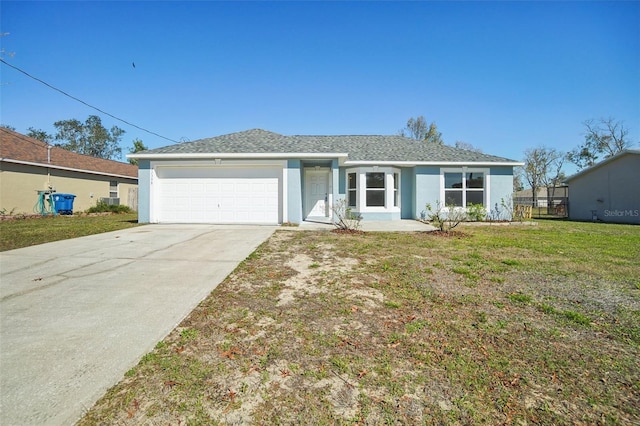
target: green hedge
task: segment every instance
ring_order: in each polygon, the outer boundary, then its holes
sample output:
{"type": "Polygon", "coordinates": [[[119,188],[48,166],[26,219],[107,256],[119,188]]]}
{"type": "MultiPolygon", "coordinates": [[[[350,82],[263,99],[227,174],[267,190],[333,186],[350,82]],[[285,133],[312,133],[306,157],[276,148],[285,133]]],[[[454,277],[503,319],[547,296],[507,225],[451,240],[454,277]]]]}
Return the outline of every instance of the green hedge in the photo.
{"type": "Polygon", "coordinates": [[[131,213],[132,211],[128,206],[124,205],[110,205],[102,201],[98,201],[97,205],[88,209],[86,212],[89,213],[99,213],[103,212],[122,213],[131,213]]]}

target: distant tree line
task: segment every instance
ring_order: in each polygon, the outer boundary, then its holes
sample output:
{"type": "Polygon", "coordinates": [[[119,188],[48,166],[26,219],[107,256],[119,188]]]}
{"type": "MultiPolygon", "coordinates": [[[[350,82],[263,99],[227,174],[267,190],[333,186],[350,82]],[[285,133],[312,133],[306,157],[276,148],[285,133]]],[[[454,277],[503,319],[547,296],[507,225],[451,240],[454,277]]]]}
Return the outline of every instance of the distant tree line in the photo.
{"type": "MultiPolygon", "coordinates": [[[[122,157],[121,139],[126,132],[117,126],[113,126],[109,129],[105,128],[99,116],[91,115],[83,122],[73,119],[57,121],[53,124],[57,131],[53,135],[41,129],[29,127],[26,136],[30,137],[61,148],[77,153],[105,159],[118,160],[122,157]]],[[[133,145],[129,150],[130,154],[148,149],[140,139],[136,138],[132,141],[133,145]]],[[[137,160],[129,159],[130,164],[137,164],[137,160]]],[[[15,130],[12,126],[2,125],[4,127],[15,130]]]]}

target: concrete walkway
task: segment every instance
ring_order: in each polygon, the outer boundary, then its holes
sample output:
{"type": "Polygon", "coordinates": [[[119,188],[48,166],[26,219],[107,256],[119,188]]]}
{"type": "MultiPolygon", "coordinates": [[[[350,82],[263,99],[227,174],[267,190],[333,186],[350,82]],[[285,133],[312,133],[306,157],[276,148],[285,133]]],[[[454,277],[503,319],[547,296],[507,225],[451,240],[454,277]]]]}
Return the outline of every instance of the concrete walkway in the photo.
{"type": "MultiPolygon", "coordinates": [[[[360,222],[361,226],[361,230],[365,232],[404,232],[427,231],[435,230],[436,228],[430,225],[414,220],[380,221],[371,221],[363,220],[360,222]]],[[[332,230],[336,227],[329,221],[304,221],[300,226],[290,228],[288,229],[311,230],[332,230]]],[[[283,229],[287,229],[285,226],[283,229]]]]}
{"type": "Polygon", "coordinates": [[[68,425],[74,423],[113,385],[183,319],[243,260],[278,228],[270,226],[178,225],[148,225],[130,229],[52,243],[0,253],[0,425],[68,425]]]}

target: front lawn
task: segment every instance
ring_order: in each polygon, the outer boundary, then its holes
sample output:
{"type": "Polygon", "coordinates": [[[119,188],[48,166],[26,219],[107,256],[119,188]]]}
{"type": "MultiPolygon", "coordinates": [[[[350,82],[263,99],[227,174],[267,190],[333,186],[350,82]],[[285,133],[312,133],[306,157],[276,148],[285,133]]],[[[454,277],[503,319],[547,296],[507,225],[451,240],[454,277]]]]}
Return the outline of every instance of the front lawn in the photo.
{"type": "Polygon", "coordinates": [[[326,232],[279,231],[248,258],[207,299],[94,406],[79,424],[572,424],[639,424],[640,416],[640,227],[551,221],[534,226],[460,227],[465,236],[445,237],[427,233],[373,233],[345,235],[326,232]]]}
{"type": "Polygon", "coordinates": [[[0,221],[0,252],[44,243],[123,229],[138,226],[137,219],[137,213],[133,213],[89,216],[85,215],[64,215],[41,217],[16,218],[9,220],[0,221]]]}

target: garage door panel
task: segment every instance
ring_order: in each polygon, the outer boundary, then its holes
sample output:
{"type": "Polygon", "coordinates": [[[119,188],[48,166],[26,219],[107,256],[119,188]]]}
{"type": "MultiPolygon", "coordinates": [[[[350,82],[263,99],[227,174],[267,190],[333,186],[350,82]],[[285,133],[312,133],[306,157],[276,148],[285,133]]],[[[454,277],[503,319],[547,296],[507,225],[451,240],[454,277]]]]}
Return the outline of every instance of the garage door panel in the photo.
{"type": "Polygon", "coordinates": [[[162,167],[155,170],[158,177],[157,191],[158,209],[158,222],[211,223],[267,223],[274,224],[279,222],[279,178],[281,170],[274,168],[231,169],[211,168],[199,168],[194,170],[179,167],[164,171],[162,167]]]}

